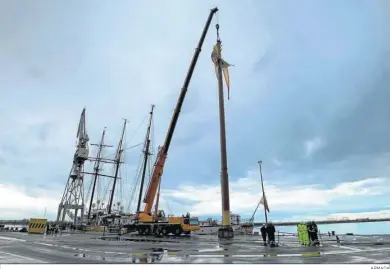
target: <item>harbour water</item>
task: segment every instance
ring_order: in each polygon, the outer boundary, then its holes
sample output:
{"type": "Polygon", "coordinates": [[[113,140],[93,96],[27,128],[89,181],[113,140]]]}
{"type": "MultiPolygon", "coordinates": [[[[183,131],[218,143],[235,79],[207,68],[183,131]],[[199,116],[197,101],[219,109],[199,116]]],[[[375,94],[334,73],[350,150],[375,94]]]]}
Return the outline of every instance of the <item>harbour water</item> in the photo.
{"type": "MultiPolygon", "coordinates": [[[[390,234],[390,222],[373,222],[369,223],[359,223],[327,224],[323,224],[317,225],[321,233],[326,233],[329,231],[334,231],[338,234],[344,234],[349,233],[367,235],[367,234],[371,235],[380,234],[390,234]]],[[[296,232],[296,226],[278,226],[276,229],[283,232],[294,233],[296,232]]]]}

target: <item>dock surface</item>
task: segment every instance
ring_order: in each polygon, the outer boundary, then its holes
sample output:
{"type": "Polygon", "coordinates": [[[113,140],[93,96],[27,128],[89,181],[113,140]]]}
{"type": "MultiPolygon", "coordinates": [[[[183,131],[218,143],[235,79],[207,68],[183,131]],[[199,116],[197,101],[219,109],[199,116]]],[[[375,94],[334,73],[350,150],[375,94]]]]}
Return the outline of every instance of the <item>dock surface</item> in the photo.
{"type": "Polygon", "coordinates": [[[290,236],[280,236],[279,241],[279,247],[273,248],[263,246],[260,236],[236,236],[232,241],[220,240],[215,236],[167,237],[158,238],[132,235],[119,236],[115,235],[106,235],[103,241],[101,233],[63,233],[57,236],[49,235],[36,235],[18,232],[0,232],[0,263],[129,263],[382,263],[390,263],[390,235],[340,236],[341,244],[337,244],[335,238],[331,237],[322,238],[322,247],[303,247],[299,245],[296,237],[290,236]]]}

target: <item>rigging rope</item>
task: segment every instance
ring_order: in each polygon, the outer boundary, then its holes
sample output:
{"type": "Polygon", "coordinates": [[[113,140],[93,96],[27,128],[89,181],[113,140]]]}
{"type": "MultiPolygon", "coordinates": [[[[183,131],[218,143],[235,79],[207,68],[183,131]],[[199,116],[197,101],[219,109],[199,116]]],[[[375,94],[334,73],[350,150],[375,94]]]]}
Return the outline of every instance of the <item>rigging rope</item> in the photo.
{"type": "MultiPolygon", "coordinates": [[[[144,142],[140,142],[142,143],[139,143],[135,145],[125,148],[122,150],[125,151],[131,149],[132,149],[139,146],[144,144],[144,142]]],[[[104,159],[108,159],[108,158],[113,156],[117,154],[116,153],[112,153],[112,154],[107,155],[101,158],[104,159]]]]}
{"type": "MultiPolygon", "coordinates": [[[[101,181],[99,177],[99,181],[98,179],[96,186],[97,186],[96,188],[97,195],[96,197],[98,202],[99,199],[100,201],[102,197],[101,196],[102,188],[101,184],[102,186],[101,181]]],[[[101,170],[102,172],[103,170],[103,166],[101,170]]]]}
{"type": "MultiPolygon", "coordinates": [[[[132,136],[130,137],[129,142],[132,141],[132,140],[139,130],[142,125],[145,121],[147,117],[147,114],[136,129],[132,136]]],[[[140,142],[142,143],[139,143],[135,145],[124,148],[126,147],[124,147],[123,150],[124,151],[134,148],[143,144],[144,144],[144,142],[140,142]]],[[[101,158],[107,158],[111,157],[117,153],[113,153],[108,155],[107,155],[101,158]]],[[[123,144],[126,145],[126,143],[123,144]]]]}
{"type": "MultiPolygon", "coordinates": [[[[97,200],[104,201],[102,195],[102,190],[103,184],[100,176],[98,176],[97,181],[97,200]]],[[[99,172],[100,174],[103,170],[104,172],[104,167],[105,163],[103,161],[99,167],[99,172]]]]}
{"type": "Polygon", "coordinates": [[[137,168],[136,171],[135,178],[134,178],[132,186],[130,190],[130,194],[129,201],[127,207],[127,211],[130,212],[131,207],[133,203],[134,197],[140,177],[140,173],[142,169],[142,165],[143,163],[142,159],[143,155],[141,151],[140,155],[137,168]]]}
{"type": "Polygon", "coordinates": [[[155,138],[154,116],[152,119],[151,134],[150,138],[151,137],[150,155],[148,159],[148,166],[147,164],[149,179],[150,179],[152,175],[152,170],[155,158],[157,157],[156,151],[155,138]]]}
{"type": "Polygon", "coordinates": [[[217,12],[216,15],[216,23],[219,24],[219,12],[217,12]]]}
{"type": "Polygon", "coordinates": [[[170,213],[172,216],[172,211],[169,205],[168,201],[166,201],[167,206],[169,211],[169,215],[170,213]]]}
{"type": "MultiPolygon", "coordinates": [[[[123,198],[123,189],[126,184],[127,180],[127,176],[126,161],[127,160],[126,157],[124,150],[122,150],[122,155],[123,165],[121,166],[121,178],[122,178],[120,182],[121,182],[120,189],[120,196],[121,206],[123,206],[125,204],[123,198]],[[122,176],[123,174],[124,176],[123,178],[122,176]]],[[[124,139],[124,145],[126,145],[127,137],[125,134],[124,139]]],[[[118,208],[118,212],[120,209],[121,208],[118,208]]]]}
{"type": "Polygon", "coordinates": [[[136,133],[137,135],[137,133],[139,130],[141,126],[145,121],[147,118],[149,114],[147,114],[139,125],[136,129],[135,131],[131,137],[129,141],[131,141],[134,137],[136,133]]]}
{"type": "MultiPolygon", "coordinates": [[[[110,187],[113,183],[113,178],[109,178],[105,185],[98,177],[97,184],[97,200],[101,200],[102,208],[104,204],[104,209],[109,206],[110,191],[111,193],[110,187]],[[104,190],[102,194],[102,189],[104,190]]],[[[139,161],[138,166],[136,173],[136,177],[133,184],[130,189],[130,199],[126,202],[128,202],[127,208],[130,209],[134,199],[134,193],[138,190],[137,185],[139,185],[141,169],[141,164],[139,161]]],[[[123,196],[123,191],[124,179],[119,175],[123,175],[121,169],[118,174],[117,184],[119,184],[119,195],[116,190],[114,194],[113,207],[115,203],[116,204],[114,200],[119,196],[123,206],[124,205],[123,196]]],[[[125,164],[125,151],[144,145],[144,142],[143,142],[124,148],[122,152],[123,164],[125,164]]],[[[143,119],[134,132],[128,141],[131,141],[137,133],[148,117],[149,112],[143,119]]],[[[151,153],[154,152],[154,132],[152,132],[152,139],[151,153]]],[[[117,154],[115,153],[117,152],[100,157],[103,159],[107,159],[117,154]]],[[[111,174],[115,173],[115,164],[111,166],[111,174]]],[[[87,198],[89,196],[90,192],[93,182],[92,178],[90,185],[87,198]]],[[[128,177],[128,172],[125,168],[125,179],[129,178],[128,177]]],[[[123,145],[126,145],[126,141],[124,141],[123,145]]],[[[126,135],[124,139],[126,139],[126,135]]],[[[103,162],[100,164],[104,164],[103,162]]],[[[141,156],[142,158],[142,151],[141,156]]],[[[137,198],[138,201],[138,195],[137,198]]]]}
{"type": "Polygon", "coordinates": [[[87,194],[84,198],[84,203],[87,204],[88,204],[89,199],[93,183],[93,177],[92,180],[90,180],[89,188],[88,189],[87,194]]]}

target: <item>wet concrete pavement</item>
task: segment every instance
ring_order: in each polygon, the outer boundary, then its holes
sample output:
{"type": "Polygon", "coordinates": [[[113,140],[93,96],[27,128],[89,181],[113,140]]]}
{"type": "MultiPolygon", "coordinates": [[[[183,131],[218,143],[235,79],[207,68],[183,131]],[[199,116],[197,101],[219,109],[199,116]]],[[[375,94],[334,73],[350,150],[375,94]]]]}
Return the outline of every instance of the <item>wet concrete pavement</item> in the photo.
{"type": "Polygon", "coordinates": [[[340,236],[341,242],[339,246],[334,238],[323,238],[321,247],[303,247],[299,245],[296,237],[288,236],[281,236],[279,240],[279,247],[275,248],[264,247],[259,236],[236,236],[233,241],[221,240],[214,236],[168,237],[161,238],[127,235],[119,237],[114,235],[101,239],[102,233],[80,234],[64,234],[60,236],[44,235],[34,235],[23,233],[8,233],[0,233],[0,263],[149,263],[153,262],[168,263],[390,263],[390,235],[376,236],[340,236]]]}

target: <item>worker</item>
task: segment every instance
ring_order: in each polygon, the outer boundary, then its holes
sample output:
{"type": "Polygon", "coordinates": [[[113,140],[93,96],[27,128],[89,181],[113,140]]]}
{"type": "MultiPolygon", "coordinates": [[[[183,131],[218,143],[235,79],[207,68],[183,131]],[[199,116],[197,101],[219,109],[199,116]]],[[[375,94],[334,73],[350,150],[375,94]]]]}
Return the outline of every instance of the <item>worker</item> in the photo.
{"type": "Polygon", "coordinates": [[[260,230],[261,231],[261,235],[263,240],[264,246],[267,246],[267,241],[266,243],[267,235],[266,226],[267,225],[263,224],[260,230]]]}
{"type": "Polygon", "coordinates": [[[308,235],[308,240],[307,245],[310,246],[312,244],[313,240],[312,222],[310,221],[306,223],[308,235]]]}
{"type": "Polygon", "coordinates": [[[304,234],[305,227],[303,223],[299,223],[301,224],[298,224],[297,231],[298,229],[298,237],[300,245],[304,245],[305,243],[305,237],[304,239],[305,233],[304,234]]]}
{"type": "Polygon", "coordinates": [[[336,237],[337,244],[340,244],[340,240],[337,234],[336,237]]]}
{"type": "Polygon", "coordinates": [[[301,224],[299,224],[301,223],[297,224],[297,235],[300,246],[302,244],[301,235],[301,224]]]}
{"type": "Polygon", "coordinates": [[[300,226],[301,239],[301,243],[303,246],[307,246],[308,242],[308,238],[307,225],[305,223],[301,223],[300,226]]]}
{"type": "Polygon", "coordinates": [[[271,221],[266,227],[266,231],[270,245],[270,247],[275,247],[275,227],[272,223],[271,221]]]}
{"type": "Polygon", "coordinates": [[[302,223],[302,231],[301,229],[302,234],[302,238],[303,244],[301,245],[305,246],[308,246],[310,243],[308,230],[307,223],[302,223]]]}
{"type": "Polygon", "coordinates": [[[311,225],[312,229],[312,243],[314,246],[318,246],[319,245],[318,234],[318,228],[316,223],[314,222],[316,221],[312,221],[311,225]]]}

